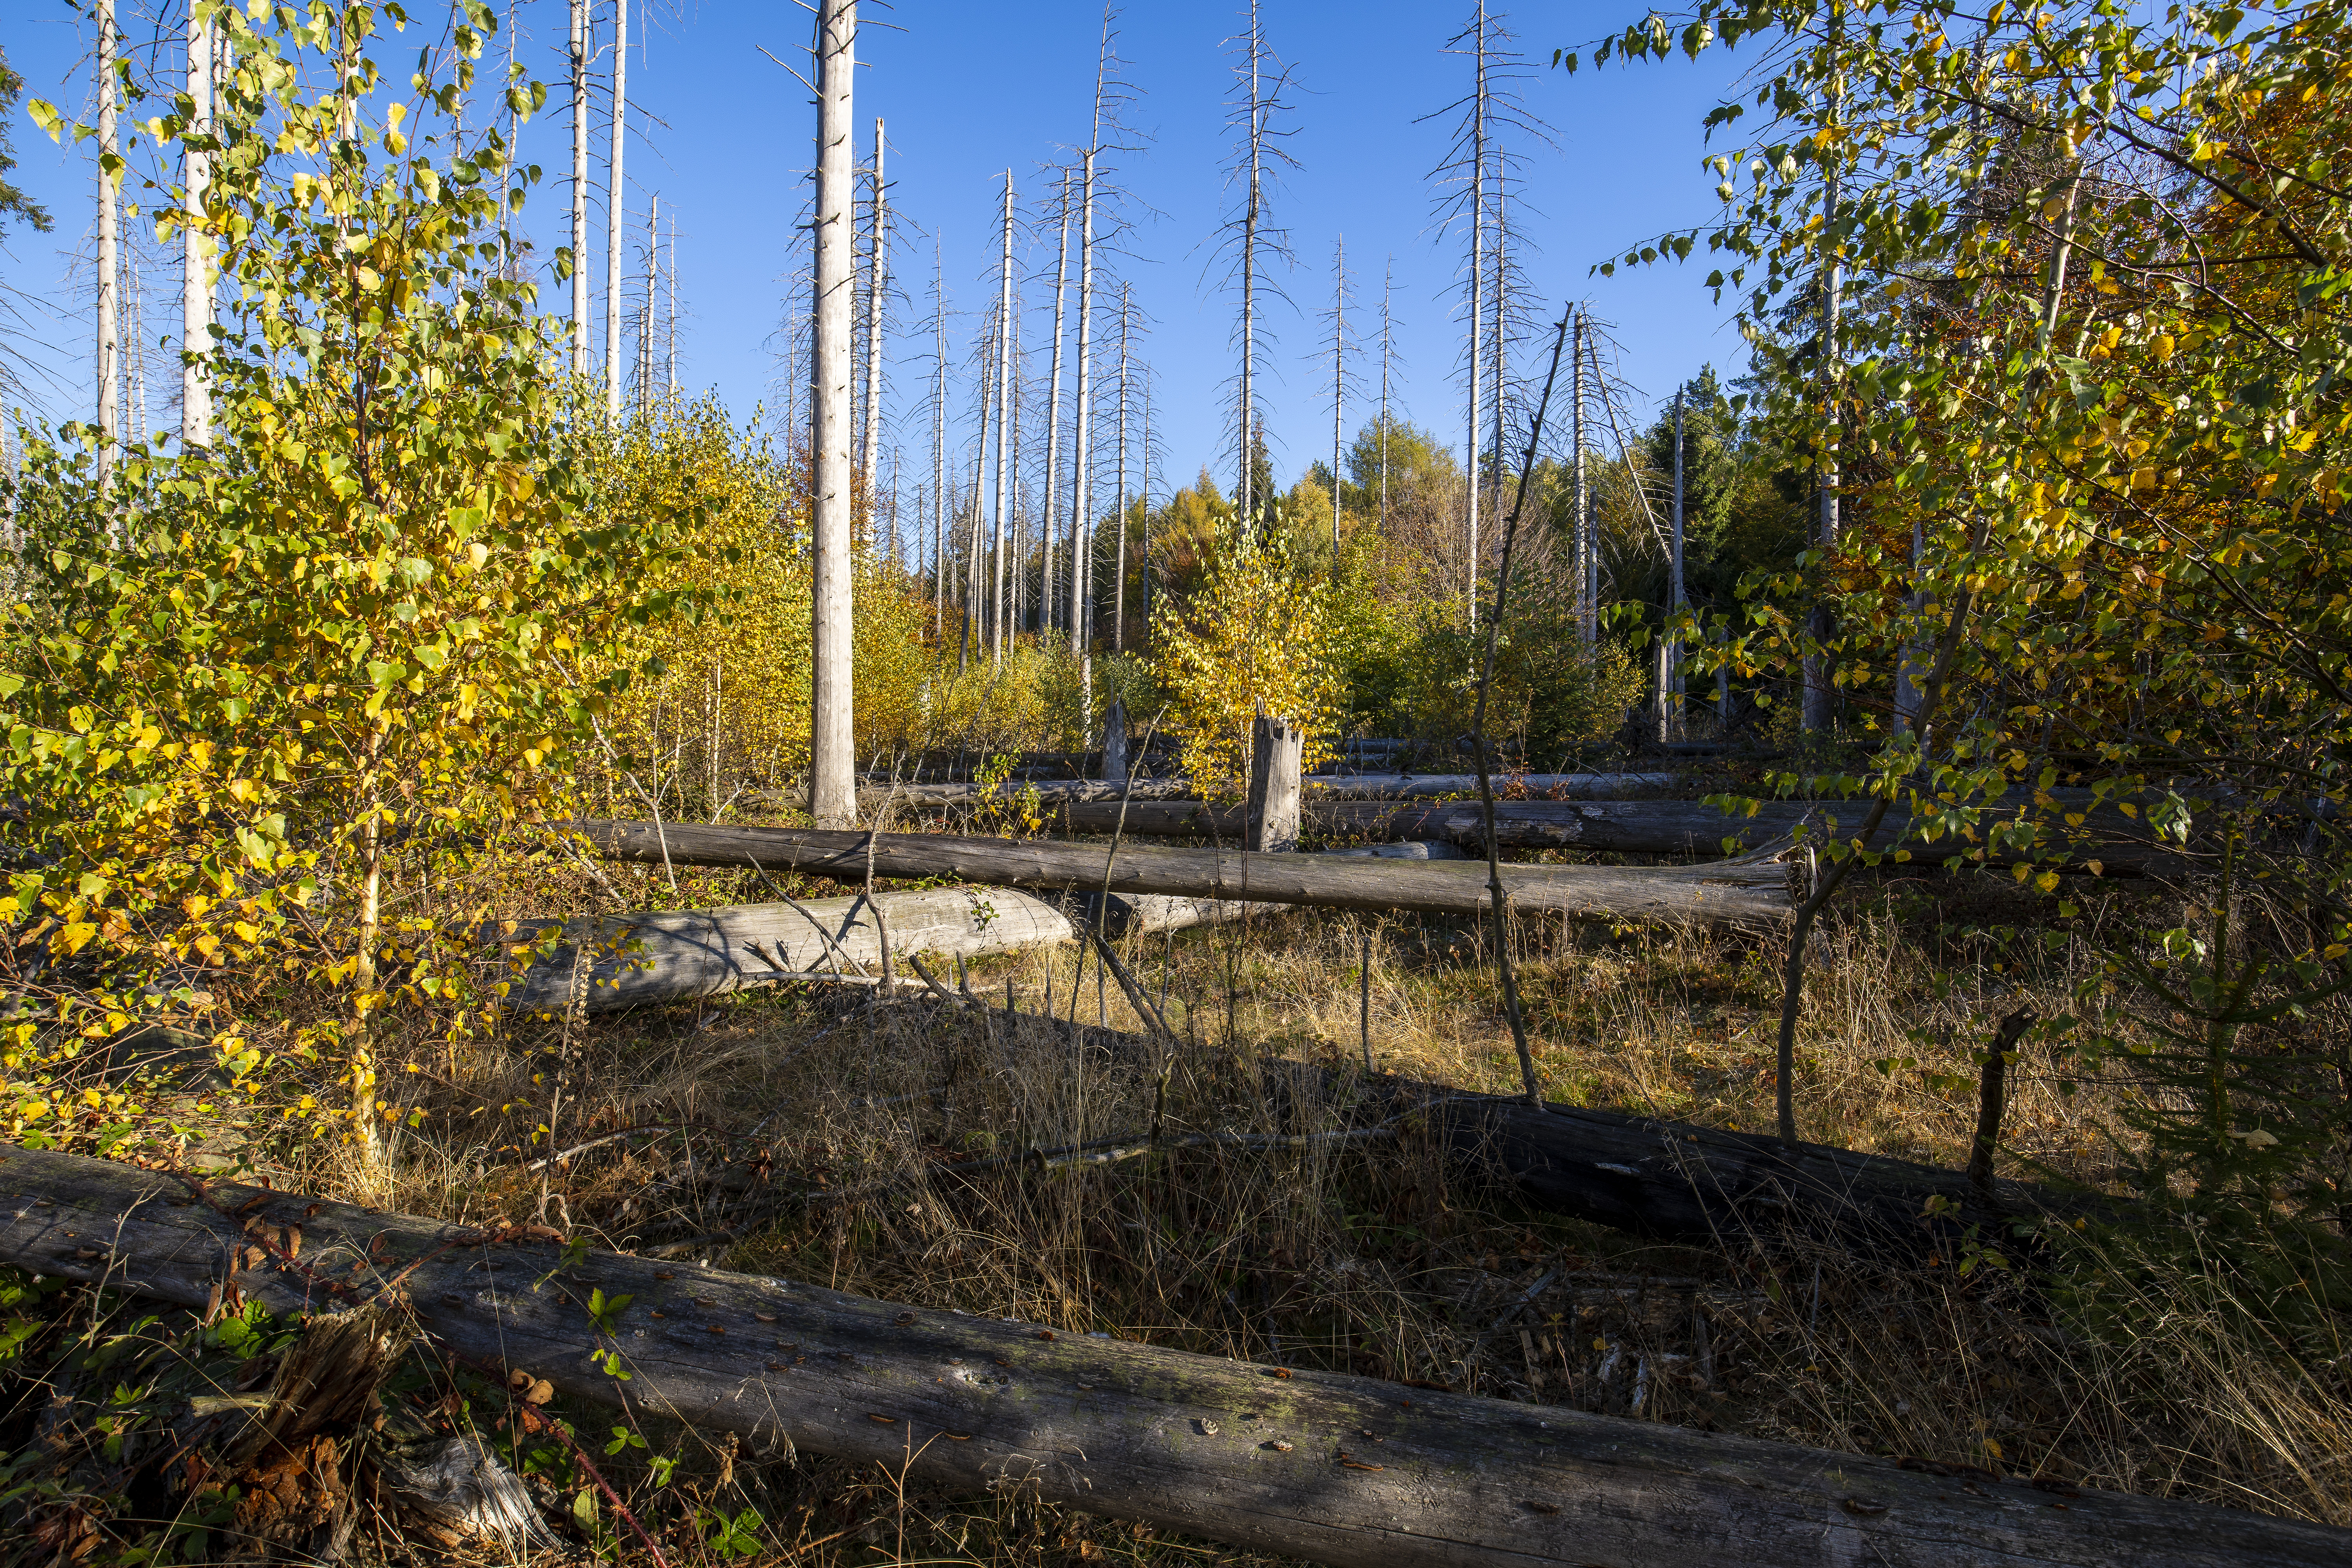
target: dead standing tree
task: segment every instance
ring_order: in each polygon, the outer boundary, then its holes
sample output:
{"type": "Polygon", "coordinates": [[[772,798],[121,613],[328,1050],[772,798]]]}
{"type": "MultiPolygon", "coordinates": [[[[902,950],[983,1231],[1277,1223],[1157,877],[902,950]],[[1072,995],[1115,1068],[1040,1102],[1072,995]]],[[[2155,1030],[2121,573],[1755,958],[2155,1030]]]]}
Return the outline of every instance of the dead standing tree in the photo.
{"type": "Polygon", "coordinates": [[[853,717],[851,557],[853,473],[851,400],[854,231],[849,214],[854,199],[852,107],[857,18],[856,0],[824,0],[814,17],[818,108],[814,321],[814,436],[812,527],[812,712],[809,810],[814,820],[827,826],[849,826],[856,816],[856,763],[853,717]]]}
{"type": "Polygon", "coordinates": [[[1258,409],[1258,373],[1268,347],[1261,316],[1268,301],[1288,301],[1267,274],[1270,265],[1294,266],[1287,231],[1270,221],[1269,202],[1281,167],[1297,165],[1281,143],[1294,131],[1276,128],[1275,118],[1291,110],[1284,92],[1290,85],[1290,69],[1266,46],[1258,1],[1252,0],[1246,31],[1227,42],[1229,50],[1238,57],[1234,68],[1238,96],[1230,103],[1229,122],[1238,138],[1226,184],[1238,190],[1239,206],[1222,229],[1229,261],[1225,286],[1239,291],[1240,310],[1234,333],[1239,357],[1235,384],[1234,425],[1239,527],[1251,530],[1270,498],[1255,493],[1255,447],[1264,423],[1258,409]]]}

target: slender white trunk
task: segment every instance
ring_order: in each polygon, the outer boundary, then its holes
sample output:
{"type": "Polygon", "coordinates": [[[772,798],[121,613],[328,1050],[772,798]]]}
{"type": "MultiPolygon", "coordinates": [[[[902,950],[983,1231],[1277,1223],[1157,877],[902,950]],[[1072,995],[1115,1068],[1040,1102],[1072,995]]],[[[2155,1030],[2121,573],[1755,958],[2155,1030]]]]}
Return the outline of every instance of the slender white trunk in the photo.
{"type": "MultiPolygon", "coordinates": [[[[191,147],[183,152],[185,196],[182,413],[181,432],[184,450],[208,447],[211,439],[211,384],[206,363],[213,347],[214,308],[213,247],[207,233],[205,208],[210,180],[211,153],[191,147]]],[[[200,18],[192,7],[187,28],[187,93],[193,103],[190,131],[196,137],[210,137],[214,132],[213,26],[208,14],[200,18]]]]}
{"type": "Polygon", "coordinates": [[[1091,582],[1091,449],[1090,415],[1093,392],[1091,328],[1093,301],[1095,149],[1089,147],[1083,158],[1081,237],[1073,451],[1072,600],[1071,624],[1074,644],[1080,656],[1082,689],[1087,714],[1091,713],[1092,586],[1091,582]]]}
{"type": "Polygon", "coordinates": [[[1255,250],[1262,196],[1262,144],[1261,65],[1262,45],[1257,0],[1252,0],[1248,47],[1250,73],[1248,184],[1243,226],[1242,279],[1243,284],[1242,343],[1238,401],[1239,525],[1244,535],[1254,528],[1258,500],[1255,494],[1254,405],[1255,250]]]}
{"type": "Polygon", "coordinates": [[[97,192],[97,270],[95,360],[98,416],[100,436],[97,461],[98,479],[102,485],[110,472],[116,447],[122,438],[119,279],[121,265],[119,240],[119,186],[109,165],[121,157],[116,124],[115,39],[115,0],[97,0],[94,9],[98,30],[96,66],[100,162],[97,192]]]}
{"type": "Polygon", "coordinates": [[[667,396],[674,401],[677,395],[677,247],[675,208],[670,224],[668,253],[669,261],[666,273],[667,288],[667,319],[665,337],[667,362],[665,385],[667,396]]]}
{"type": "MultiPolygon", "coordinates": [[[[1674,414],[1674,479],[1669,608],[1670,617],[1681,614],[1685,602],[1685,402],[1683,390],[1677,387],[1674,414]]],[[[1665,694],[1670,700],[1671,721],[1679,728],[1683,700],[1682,651],[1679,640],[1670,637],[1667,643],[1670,690],[1665,694]]]]}
{"type": "Polygon", "coordinates": [[[1588,587],[1588,479],[1583,427],[1586,395],[1585,389],[1586,313],[1579,309],[1574,319],[1570,415],[1576,569],[1581,639],[1588,647],[1596,640],[1597,626],[1595,611],[1588,587]]]}
{"type": "Polygon", "coordinates": [[[1008,571],[1012,605],[1005,636],[1017,639],[1025,613],[1028,552],[1026,522],[1022,505],[1024,492],[1020,464],[1024,386],[1024,364],[1020,328],[1021,310],[1012,310],[1008,349],[1010,384],[1010,413],[1006,428],[1011,495],[1007,503],[1012,559],[1008,571]]]}
{"type": "Polygon", "coordinates": [[[934,319],[936,338],[933,423],[933,471],[931,490],[932,523],[931,558],[935,637],[942,634],[944,622],[946,556],[946,482],[944,430],[947,340],[945,327],[942,247],[935,231],[934,319]]]}
{"type": "Polygon", "coordinates": [[[997,331],[998,365],[994,416],[996,436],[992,515],[992,658],[1001,668],[1008,629],[1008,566],[1009,457],[1012,422],[1013,267],[1014,188],[1012,170],[1005,171],[1003,200],[1001,270],[997,331]]]}
{"type": "Polygon", "coordinates": [[[1380,522],[1384,537],[1389,517],[1389,447],[1392,347],[1392,300],[1393,263],[1391,257],[1385,269],[1381,310],[1381,372],[1380,416],[1380,522]]]}
{"type": "Polygon", "coordinates": [[[1482,0],[1476,15],[1475,60],[1471,136],[1473,161],[1470,219],[1471,231],[1469,335],[1469,396],[1466,416],[1467,504],[1466,518],[1467,568],[1466,596],[1471,627],[1477,625],[1479,537],[1480,531],[1481,337],[1484,328],[1481,308],[1484,273],[1486,72],[1486,7],[1482,0]]]}
{"type": "Polygon", "coordinates": [[[1139,558],[1138,568],[1141,618],[1144,626],[1145,645],[1149,648],[1151,609],[1150,505],[1151,443],[1151,424],[1152,400],[1150,379],[1147,374],[1144,384],[1141,436],[1139,558]]]}
{"type": "Polygon", "coordinates": [[[851,150],[857,0],[824,0],[817,16],[818,153],[815,223],[814,352],[816,386],[812,610],[811,815],[819,827],[845,827],[856,819],[856,788],[853,718],[851,331],[854,181],[851,150]]]}
{"type": "MultiPolygon", "coordinates": [[[[1818,476],[1818,543],[1825,550],[1834,550],[1840,531],[1839,501],[1840,468],[1837,444],[1835,386],[1839,363],[1838,333],[1843,279],[1842,249],[1833,234],[1839,219],[1840,181],[1834,153],[1831,153],[1824,181],[1822,243],[1825,252],[1821,316],[1824,451],[1818,476]]],[[[1835,721],[1835,701],[1826,661],[1819,652],[1809,652],[1801,661],[1801,726],[1807,732],[1826,729],[1835,721]]],[[[1811,615],[1811,631],[1816,646],[1827,642],[1832,622],[1827,604],[1819,603],[1811,615]]],[[[1841,97],[1833,81],[1829,91],[1826,120],[1834,124],[1841,97]]],[[[1830,20],[1833,50],[1841,18],[1833,5],[1830,20]]]]}
{"type": "Polygon", "coordinates": [[[655,401],[655,334],[659,282],[658,194],[649,194],[646,269],[645,277],[645,301],[640,318],[639,339],[636,370],[636,400],[640,410],[649,409],[655,401]]]}
{"type": "Polygon", "coordinates": [[[1122,281],[1117,429],[1114,599],[1111,640],[1114,654],[1124,652],[1124,586],[1126,572],[1127,473],[1127,446],[1132,310],[1131,284],[1122,281]]]}
{"type": "Polygon", "coordinates": [[[626,66],[628,55],[628,0],[615,0],[615,27],[609,132],[605,332],[605,373],[608,412],[617,419],[622,409],[623,393],[620,359],[623,262],[623,223],[625,213],[625,162],[626,108],[626,66]]]}
{"type": "Polygon", "coordinates": [[[1341,484],[1340,476],[1344,416],[1344,346],[1345,295],[1344,237],[1335,240],[1334,367],[1334,438],[1332,469],[1332,526],[1333,572],[1335,580],[1339,569],[1341,537],[1341,484]]]}
{"type": "Polygon", "coordinates": [[[1055,298],[1054,335],[1047,409],[1047,447],[1041,603],[1048,629],[1061,621],[1055,552],[1057,542],[1063,354],[1071,205],[1069,172],[1065,170],[1062,184],[1059,249],[1055,298]]]}
{"type": "Polygon", "coordinates": [[[570,0],[569,49],[572,81],[572,172],[571,217],[571,372],[576,376],[587,374],[589,349],[589,287],[587,248],[587,210],[589,182],[589,93],[588,72],[589,0],[570,0]]]}
{"type": "Polygon", "coordinates": [[[1488,517],[1499,520],[1504,514],[1503,491],[1507,478],[1505,450],[1505,403],[1507,358],[1506,348],[1507,285],[1506,194],[1502,157],[1498,149],[1492,159],[1495,168],[1490,316],[1488,388],[1490,476],[1488,517]]]}
{"type": "Polygon", "coordinates": [[[866,373],[863,447],[860,464],[870,518],[878,476],[878,437],[881,405],[882,336],[884,322],[884,298],[887,284],[887,225],[885,173],[885,122],[879,116],[875,121],[871,203],[871,227],[866,271],[866,373]]]}

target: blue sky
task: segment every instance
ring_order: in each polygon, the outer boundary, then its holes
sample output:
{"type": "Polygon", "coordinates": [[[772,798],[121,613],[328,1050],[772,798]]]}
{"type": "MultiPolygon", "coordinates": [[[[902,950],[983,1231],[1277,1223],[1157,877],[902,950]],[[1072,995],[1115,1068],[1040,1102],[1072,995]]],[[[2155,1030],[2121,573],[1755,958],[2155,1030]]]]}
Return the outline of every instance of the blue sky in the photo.
{"type": "MultiPolygon", "coordinates": [[[[1359,0],[1266,0],[1267,41],[1293,69],[1286,169],[1271,209],[1298,258],[1265,324],[1276,345],[1260,396],[1285,479],[1329,449],[1328,328],[1333,243],[1345,237],[1367,394],[1378,382],[1373,343],[1382,269],[1393,264],[1399,411],[1459,443],[1459,236],[1436,230],[1432,172],[1453,135],[1450,119],[1425,121],[1467,90],[1470,62],[1444,51],[1469,8],[1359,0]]],[[[740,418],[775,395],[784,282],[806,246],[797,228],[814,116],[805,90],[764,53],[803,66],[809,14],[796,5],[656,0],[649,30],[635,33],[629,93],[640,125],[627,156],[630,255],[654,192],[678,223],[681,379],[716,392],[740,418]]],[[[1508,17],[1529,63],[1521,89],[1527,110],[1550,124],[1553,146],[1517,137],[1525,181],[1513,196],[1532,287],[1551,316],[1565,298],[1587,298],[1622,342],[1623,375],[1641,397],[1662,395],[1706,361],[1736,373],[1745,348],[1702,286],[1704,261],[1595,279],[1587,269],[1616,249],[1717,212],[1699,123],[1740,62],[1717,58],[1568,75],[1549,68],[1550,55],[1641,15],[1630,5],[1576,4],[1524,7],[1508,17]]],[[[862,153],[874,114],[887,121],[894,205],[901,222],[899,326],[928,315],[932,236],[941,245],[950,308],[977,313],[988,302],[998,192],[1008,166],[1025,205],[1047,195],[1056,166],[1087,141],[1101,10],[1056,0],[992,5],[904,0],[890,11],[867,5],[857,109],[862,153]]],[[[1205,462],[1229,476],[1233,441],[1225,421],[1235,303],[1219,286],[1214,234],[1228,211],[1230,38],[1244,19],[1228,2],[1134,6],[1118,23],[1133,151],[1118,159],[1129,229],[1107,275],[1131,281],[1150,329],[1139,353],[1152,365],[1165,471],[1181,483],[1205,462]]],[[[11,234],[0,261],[7,283],[41,302],[26,321],[48,379],[30,383],[32,405],[51,416],[80,412],[89,332],[77,302],[86,289],[90,176],[87,150],[58,150],[22,118],[14,128],[21,181],[59,217],[54,235],[11,234]]],[[[4,0],[6,47],[32,93],[74,109],[87,90],[87,25],[58,0],[4,0]]],[[[892,341],[893,430],[904,436],[910,472],[928,465],[929,338],[892,341]]],[[[518,5],[520,58],[552,86],[561,79],[562,0],[518,5]]],[[[1053,231],[1024,247],[1029,346],[1049,337],[1053,231]]],[[[525,133],[524,155],[558,175],[569,164],[567,117],[553,104],[525,133]]],[[[564,195],[551,181],[537,194],[527,221],[548,248],[562,237],[564,195]]],[[[978,315],[951,318],[951,356],[960,366],[978,315]]],[[[154,27],[122,0],[124,28],[137,40],[154,27]]],[[[1360,398],[1346,419],[1351,432],[1370,407],[1360,398]]]]}

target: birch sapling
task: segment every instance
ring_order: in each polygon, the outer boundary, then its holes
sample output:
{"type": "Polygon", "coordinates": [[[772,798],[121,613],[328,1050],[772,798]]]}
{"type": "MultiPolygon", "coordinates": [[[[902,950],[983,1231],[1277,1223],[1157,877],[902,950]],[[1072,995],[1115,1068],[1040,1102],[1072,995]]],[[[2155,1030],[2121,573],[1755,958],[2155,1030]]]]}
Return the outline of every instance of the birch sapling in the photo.
{"type": "Polygon", "coordinates": [[[817,388],[812,542],[812,700],[810,816],[822,826],[854,826],[856,812],[852,595],[851,307],[854,257],[852,116],[857,19],[856,0],[823,0],[816,16],[819,111],[814,330],[817,388]]]}

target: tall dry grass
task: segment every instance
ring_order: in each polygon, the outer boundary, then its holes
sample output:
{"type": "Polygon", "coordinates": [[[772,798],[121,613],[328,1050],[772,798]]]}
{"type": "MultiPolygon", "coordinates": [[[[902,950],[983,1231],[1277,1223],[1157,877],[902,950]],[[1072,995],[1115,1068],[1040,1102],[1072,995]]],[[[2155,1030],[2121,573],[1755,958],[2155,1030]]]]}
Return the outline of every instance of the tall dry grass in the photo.
{"type": "MultiPolygon", "coordinates": [[[[1341,1139],[1342,1112],[1277,1064],[1315,1063],[1340,1090],[1364,1068],[1471,1089],[1515,1089],[1517,1072],[1478,931],[1451,922],[1297,915],[1127,943],[1126,960],[1173,1023],[1178,1048],[1152,1048],[1119,990],[1074,951],[1024,952],[975,967],[969,981],[987,1014],[910,1001],[867,1006],[825,993],[753,994],[646,1016],[520,1029],[406,1078],[422,1123],[396,1147],[383,1203],[458,1217],[539,1215],[614,1246],[1197,1352],[1315,1365],[1619,1415],[2351,1523],[2352,1390],[2341,1345],[2289,1336],[2226,1258],[2078,1242],[2058,1268],[2097,1298],[2024,1274],[1994,1236],[1935,1266],[1895,1269],[1824,1253],[1725,1256],[1522,1212],[1405,1129],[1372,1141],[1341,1139]]],[[[1799,1121],[1810,1138],[1951,1165],[1964,1162],[1974,1105],[1955,1089],[1996,1016],[2021,1005],[2061,1010],[2085,959],[2069,944],[1986,948],[1988,924],[1951,900],[1924,914],[1899,886],[1856,905],[1815,955],[1799,1055],[1799,1121]]],[[[1744,940],[1552,930],[1522,933],[1528,1013],[1549,1095],[1742,1128],[1769,1125],[1778,952],[1744,940]]],[[[758,1509],[780,1561],[1045,1563],[1110,1552],[1175,1561],[1182,1544],[1011,1500],[935,1498],[883,1475],[817,1462],[766,1466],[690,1434],[668,1433],[708,1497],[758,1509]]],[[[2011,1101],[2009,1173],[2110,1180],[2128,1082],[2063,1089],[2060,1064],[2025,1060],[2011,1101]]]]}

